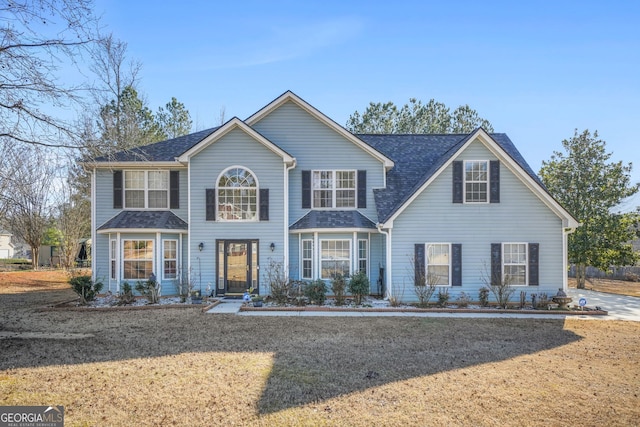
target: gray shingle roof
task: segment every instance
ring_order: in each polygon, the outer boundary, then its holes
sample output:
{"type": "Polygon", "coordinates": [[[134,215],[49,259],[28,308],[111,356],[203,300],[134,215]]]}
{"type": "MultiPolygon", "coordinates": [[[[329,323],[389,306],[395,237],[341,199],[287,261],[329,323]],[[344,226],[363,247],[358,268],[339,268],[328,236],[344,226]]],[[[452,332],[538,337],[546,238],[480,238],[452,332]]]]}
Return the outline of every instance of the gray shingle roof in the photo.
{"type": "Polygon", "coordinates": [[[312,210],[288,228],[291,230],[326,229],[355,228],[376,229],[376,224],[356,210],[342,211],[318,211],[312,210]]]}
{"type": "Polygon", "coordinates": [[[115,161],[119,162],[150,161],[173,161],[179,156],[190,149],[219,128],[215,127],[172,139],[167,140],[121,152],[116,153],[111,156],[100,156],[94,160],[100,162],[115,161]]]}
{"type": "Polygon", "coordinates": [[[121,212],[99,227],[97,231],[112,229],[146,229],[187,230],[189,225],[171,211],[131,211],[127,210],[121,212]]]}
{"type": "MultiPolygon", "coordinates": [[[[369,134],[356,135],[362,140],[384,154],[395,162],[395,167],[387,173],[387,187],[383,189],[375,189],[374,194],[379,222],[386,222],[422,185],[464,145],[474,132],[467,134],[369,134]]],[[[544,187],[540,180],[518,151],[506,134],[502,133],[489,134],[499,146],[516,162],[539,184],[544,187]]]]}

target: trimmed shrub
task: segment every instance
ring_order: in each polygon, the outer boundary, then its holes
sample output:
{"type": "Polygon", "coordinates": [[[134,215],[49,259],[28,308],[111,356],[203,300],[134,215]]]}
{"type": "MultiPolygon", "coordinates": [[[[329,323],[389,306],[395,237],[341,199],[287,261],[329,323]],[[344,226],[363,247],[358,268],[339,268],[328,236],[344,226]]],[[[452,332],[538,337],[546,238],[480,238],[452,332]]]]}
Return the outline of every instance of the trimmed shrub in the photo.
{"type": "Polygon", "coordinates": [[[342,274],[336,274],[331,282],[331,290],[335,298],[335,306],[341,306],[345,304],[347,284],[345,279],[342,274]]]}
{"type": "Polygon", "coordinates": [[[363,270],[353,274],[349,282],[348,289],[350,293],[354,296],[355,304],[359,306],[362,302],[363,297],[367,296],[370,292],[370,283],[368,278],[363,270]]]}
{"type": "Polygon", "coordinates": [[[449,288],[445,287],[441,287],[439,288],[438,289],[438,306],[440,307],[444,307],[448,304],[449,298],[449,288]]]}
{"type": "Polygon", "coordinates": [[[465,292],[461,292],[456,300],[456,303],[458,307],[463,308],[467,308],[471,300],[470,295],[465,292]]]}
{"type": "Polygon", "coordinates": [[[481,287],[479,290],[479,297],[480,305],[483,307],[487,307],[489,303],[489,296],[490,290],[486,287],[481,287]]]}
{"type": "Polygon", "coordinates": [[[326,294],[328,290],[326,283],[322,279],[318,279],[313,281],[306,284],[304,288],[304,295],[308,298],[310,303],[315,303],[320,306],[323,305],[326,299],[326,294]]]}

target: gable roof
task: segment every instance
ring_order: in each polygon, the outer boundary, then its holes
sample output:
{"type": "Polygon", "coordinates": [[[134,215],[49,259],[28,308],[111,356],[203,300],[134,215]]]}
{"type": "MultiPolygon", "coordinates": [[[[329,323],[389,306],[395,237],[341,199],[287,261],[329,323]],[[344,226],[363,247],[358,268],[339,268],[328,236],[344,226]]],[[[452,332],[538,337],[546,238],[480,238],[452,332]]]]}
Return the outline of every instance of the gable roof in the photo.
{"type": "Polygon", "coordinates": [[[393,161],[384,154],[369,144],[365,143],[353,134],[292,92],[287,91],[245,120],[246,123],[251,126],[258,122],[284,104],[288,102],[293,103],[339,134],[383,163],[386,170],[391,169],[394,165],[393,161]]]}
{"type": "Polygon", "coordinates": [[[361,139],[386,154],[396,162],[396,167],[387,173],[387,188],[374,190],[379,222],[384,223],[391,220],[401,212],[428,184],[437,175],[469,144],[478,139],[504,163],[513,172],[557,214],[563,219],[566,227],[576,227],[578,223],[552,196],[506,134],[502,133],[489,134],[480,128],[469,134],[426,134],[358,135],[361,139]]]}
{"type": "Polygon", "coordinates": [[[219,127],[215,127],[175,138],[147,145],[116,153],[111,156],[101,156],[96,158],[94,162],[174,162],[175,158],[179,156],[190,149],[212,133],[219,129],[219,127]]]}
{"type": "Polygon", "coordinates": [[[284,162],[292,164],[295,163],[295,158],[262,135],[237,117],[234,117],[228,121],[213,132],[194,145],[188,150],[183,153],[176,159],[181,162],[188,162],[190,158],[198,153],[210,145],[214,143],[234,129],[239,129],[283,159],[284,162]]]}

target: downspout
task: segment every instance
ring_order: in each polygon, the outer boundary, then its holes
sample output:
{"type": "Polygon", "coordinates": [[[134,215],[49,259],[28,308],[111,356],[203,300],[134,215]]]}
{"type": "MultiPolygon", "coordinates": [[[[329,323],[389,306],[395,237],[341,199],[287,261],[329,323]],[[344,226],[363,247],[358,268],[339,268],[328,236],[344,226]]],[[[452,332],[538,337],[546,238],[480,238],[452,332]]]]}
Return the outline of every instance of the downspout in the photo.
{"type": "Polygon", "coordinates": [[[391,270],[391,230],[387,231],[383,231],[383,224],[378,224],[377,227],[378,231],[386,237],[385,242],[385,260],[386,264],[385,273],[385,279],[386,295],[383,296],[384,299],[388,299],[392,295],[391,270]]]}
{"type": "Polygon", "coordinates": [[[562,241],[563,251],[563,282],[562,287],[565,292],[568,290],[568,270],[569,272],[568,263],[568,235],[574,232],[576,228],[563,227],[563,237],[562,241]]]}
{"type": "Polygon", "coordinates": [[[290,165],[285,164],[284,185],[284,229],[283,252],[284,250],[283,260],[284,266],[288,272],[289,267],[288,262],[289,264],[289,228],[288,230],[289,224],[289,172],[296,167],[297,162],[295,157],[290,165]]]}
{"type": "MultiPolygon", "coordinates": [[[[91,171],[91,240],[92,238],[91,259],[92,281],[95,284],[97,271],[95,263],[98,243],[97,243],[96,204],[96,168],[94,167],[91,171]]],[[[110,291],[110,285],[109,288],[110,291]]]]}

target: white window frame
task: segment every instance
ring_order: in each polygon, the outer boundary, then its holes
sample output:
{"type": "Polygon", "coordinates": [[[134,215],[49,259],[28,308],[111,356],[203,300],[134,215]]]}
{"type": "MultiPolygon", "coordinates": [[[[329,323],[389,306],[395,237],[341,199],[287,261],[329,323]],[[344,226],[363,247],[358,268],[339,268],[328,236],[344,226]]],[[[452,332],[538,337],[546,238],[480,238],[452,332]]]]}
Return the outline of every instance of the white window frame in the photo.
{"type": "Polygon", "coordinates": [[[117,280],[117,241],[114,239],[110,239],[110,279],[113,280],[117,280]]]}
{"type": "Polygon", "coordinates": [[[123,183],[123,203],[124,209],[136,209],[159,210],[165,210],[169,209],[170,185],[170,178],[168,170],[124,170],[123,183]],[[150,207],[149,199],[150,191],[166,191],[166,202],[164,207],[150,207]],[[127,191],[144,191],[144,206],[127,206],[127,191]],[[128,182],[127,175],[133,173],[142,173],[144,177],[143,183],[143,187],[128,188],[127,185],[128,182]],[[160,188],[158,189],[154,188],[150,188],[150,182],[149,175],[152,173],[161,173],[164,177],[163,181],[166,185],[166,189],[160,188]]]}
{"type": "Polygon", "coordinates": [[[524,283],[520,284],[510,283],[511,286],[518,286],[516,287],[528,286],[529,260],[529,254],[528,243],[522,242],[502,242],[501,261],[501,269],[502,279],[504,283],[506,272],[506,267],[516,267],[521,266],[524,270],[524,283]],[[522,245],[524,248],[524,262],[506,262],[506,252],[505,248],[508,244],[509,246],[516,245],[522,245]]]}
{"type": "Polygon", "coordinates": [[[429,284],[429,267],[441,267],[446,266],[448,270],[447,280],[447,284],[437,283],[436,282],[436,286],[443,286],[450,287],[452,282],[452,276],[451,278],[452,271],[451,260],[452,262],[451,243],[437,242],[426,242],[425,245],[425,283],[429,284]],[[448,262],[444,263],[430,262],[430,248],[437,246],[447,246],[447,258],[448,262]]]}
{"type": "Polygon", "coordinates": [[[300,249],[300,257],[301,261],[300,266],[300,275],[301,279],[313,279],[314,275],[313,255],[314,251],[314,246],[313,248],[314,240],[312,239],[302,239],[300,249]],[[305,276],[305,262],[310,263],[310,276],[305,276]],[[308,253],[308,257],[305,256],[305,249],[308,253]],[[311,247],[305,248],[305,244],[307,244],[311,247]]]}
{"type": "Polygon", "coordinates": [[[472,204],[488,204],[490,200],[490,164],[489,160],[465,160],[463,167],[463,186],[464,202],[472,204]],[[486,170],[486,180],[481,180],[467,179],[467,165],[473,163],[481,163],[485,164],[486,170]],[[467,187],[468,184],[485,184],[485,200],[468,200],[467,196],[468,192],[467,187]]]}
{"type": "Polygon", "coordinates": [[[162,280],[174,280],[178,279],[179,259],[179,243],[178,239],[162,239],[162,280]],[[175,244],[175,258],[166,258],[166,251],[165,244],[171,242],[175,244]],[[174,261],[175,263],[175,272],[173,277],[166,274],[166,267],[165,263],[169,261],[169,262],[174,261]]]}
{"type": "Polygon", "coordinates": [[[348,210],[357,208],[357,191],[358,187],[357,180],[357,170],[344,169],[346,170],[313,170],[311,173],[311,189],[312,209],[339,209],[348,210]],[[339,191],[352,191],[353,193],[352,206],[337,206],[338,199],[337,195],[339,191]],[[315,195],[316,191],[325,191],[331,193],[331,206],[320,206],[316,205],[316,199],[315,195]],[[353,188],[349,187],[338,187],[336,177],[338,173],[347,173],[353,175],[353,188]],[[321,184],[323,180],[319,175],[328,173],[332,175],[329,177],[331,187],[323,188],[321,184]]]}
{"type": "Polygon", "coordinates": [[[369,277],[369,239],[358,239],[357,242],[357,271],[363,271],[369,277]],[[361,268],[361,264],[363,261],[365,265],[364,269],[361,268]],[[365,250],[364,251],[364,257],[362,256],[361,249],[365,250]],[[360,246],[364,244],[363,248],[360,246]]]}
{"type": "MultiPolygon", "coordinates": [[[[256,174],[248,168],[243,166],[235,165],[223,170],[216,179],[216,221],[225,222],[259,222],[259,209],[260,205],[259,194],[259,183],[256,174]],[[253,216],[248,218],[239,218],[237,219],[228,217],[229,213],[225,209],[221,209],[221,204],[223,200],[221,196],[222,191],[227,192],[232,191],[232,202],[229,206],[235,206],[236,197],[241,199],[245,196],[233,194],[238,191],[243,191],[254,192],[245,197],[253,198],[253,216]],[[254,186],[232,187],[220,186],[220,181],[226,174],[235,169],[241,169],[247,172],[252,178],[255,184],[254,186]]],[[[240,203],[240,212],[242,213],[242,203],[240,203]]],[[[223,201],[228,200],[226,193],[223,201]]],[[[249,201],[248,206],[252,205],[249,201]]]]}
{"type": "Polygon", "coordinates": [[[156,239],[148,239],[142,238],[140,239],[122,239],[122,276],[123,280],[138,280],[143,281],[149,279],[149,274],[142,278],[136,277],[126,277],[126,270],[125,266],[127,262],[137,262],[142,261],[146,262],[151,261],[151,268],[150,273],[153,273],[155,270],[155,264],[156,260],[155,253],[156,239]],[[148,243],[151,242],[151,258],[125,258],[127,242],[140,242],[143,241],[148,243]]]}
{"type": "Polygon", "coordinates": [[[320,278],[326,280],[330,280],[334,277],[324,277],[323,275],[325,262],[343,261],[348,261],[348,265],[347,274],[343,275],[348,278],[353,270],[352,239],[320,239],[320,248],[319,255],[320,261],[319,272],[320,278]],[[323,258],[324,250],[324,245],[325,243],[329,244],[333,242],[333,243],[340,242],[343,244],[347,241],[347,248],[342,247],[342,251],[348,254],[346,258],[323,258]]]}

